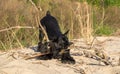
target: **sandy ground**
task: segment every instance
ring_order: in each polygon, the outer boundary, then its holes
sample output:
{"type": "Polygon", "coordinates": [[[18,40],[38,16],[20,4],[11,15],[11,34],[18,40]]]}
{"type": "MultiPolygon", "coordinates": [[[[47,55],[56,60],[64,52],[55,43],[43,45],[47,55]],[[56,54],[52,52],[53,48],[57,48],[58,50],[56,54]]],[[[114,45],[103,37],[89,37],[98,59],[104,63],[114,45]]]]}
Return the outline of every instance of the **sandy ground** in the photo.
{"type": "Polygon", "coordinates": [[[96,42],[100,45],[97,47],[101,48],[105,49],[104,50],[110,58],[111,63],[112,61],[112,66],[110,65],[107,66],[103,63],[94,59],[89,58],[82,55],[81,56],[81,52],[83,49],[84,51],[87,46],[82,39],[79,39],[73,40],[74,44],[74,46],[71,50],[71,54],[75,59],[76,60],[76,64],[73,65],[69,64],[63,64],[59,61],[54,59],[52,60],[42,60],[32,59],[26,60],[21,57],[23,55],[26,54],[30,55],[31,54],[35,53],[36,47],[26,48],[18,50],[13,50],[6,52],[0,52],[0,74],[120,74],[120,41],[120,37],[97,37],[98,42],[96,42]],[[13,54],[15,55],[14,57],[12,56],[13,54]],[[20,55],[21,53],[21,56],[20,55]]]}

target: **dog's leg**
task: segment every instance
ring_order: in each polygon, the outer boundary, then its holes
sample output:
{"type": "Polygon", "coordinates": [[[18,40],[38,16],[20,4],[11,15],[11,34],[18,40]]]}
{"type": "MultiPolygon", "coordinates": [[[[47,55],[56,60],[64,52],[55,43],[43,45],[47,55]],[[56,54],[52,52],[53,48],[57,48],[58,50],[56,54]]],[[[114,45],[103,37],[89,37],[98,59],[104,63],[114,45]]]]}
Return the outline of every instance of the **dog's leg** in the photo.
{"type": "Polygon", "coordinates": [[[71,57],[69,48],[68,50],[64,50],[66,51],[62,54],[61,61],[63,63],[75,64],[75,59],[74,61],[73,57],[71,57]]]}

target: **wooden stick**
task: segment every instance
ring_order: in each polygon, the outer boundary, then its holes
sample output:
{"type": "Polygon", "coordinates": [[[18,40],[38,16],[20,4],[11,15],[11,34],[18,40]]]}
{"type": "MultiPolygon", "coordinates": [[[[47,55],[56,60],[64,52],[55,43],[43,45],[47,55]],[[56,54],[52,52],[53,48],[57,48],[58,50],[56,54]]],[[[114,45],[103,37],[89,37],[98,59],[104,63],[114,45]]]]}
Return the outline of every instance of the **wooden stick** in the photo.
{"type": "Polygon", "coordinates": [[[41,7],[38,9],[38,8],[32,0],[29,0],[32,5],[34,6],[37,11],[39,11],[39,10],[42,11],[41,7]]]}
{"type": "Polygon", "coordinates": [[[109,65],[113,66],[111,62],[109,60],[105,59],[104,59],[101,57],[89,51],[86,50],[84,51],[83,52],[86,57],[94,59],[98,61],[100,61],[104,63],[105,65],[109,65]],[[95,57],[96,58],[94,58],[94,57],[95,57]]]}
{"type": "Polygon", "coordinates": [[[42,12],[41,6],[39,9],[32,0],[29,0],[32,5],[33,5],[37,12],[37,17],[36,15],[37,19],[37,22],[39,23],[37,23],[40,27],[45,36],[46,41],[49,42],[48,36],[45,29],[43,27],[40,23],[39,20],[40,20],[39,17],[39,13],[41,10],[42,12]],[[40,11],[39,11],[39,10],[40,10],[40,11]]]}
{"type": "Polygon", "coordinates": [[[2,32],[14,29],[27,28],[29,29],[32,28],[34,29],[36,27],[26,26],[14,26],[12,27],[0,30],[0,32],[2,32]]]}
{"type": "Polygon", "coordinates": [[[40,56],[42,56],[50,53],[48,52],[46,53],[36,53],[31,56],[25,56],[24,59],[26,60],[30,59],[40,56]]]}
{"type": "Polygon", "coordinates": [[[97,58],[96,60],[103,62],[105,65],[109,65],[113,66],[112,63],[105,59],[103,59],[100,57],[96,55],[93,56],[97,58]]]}

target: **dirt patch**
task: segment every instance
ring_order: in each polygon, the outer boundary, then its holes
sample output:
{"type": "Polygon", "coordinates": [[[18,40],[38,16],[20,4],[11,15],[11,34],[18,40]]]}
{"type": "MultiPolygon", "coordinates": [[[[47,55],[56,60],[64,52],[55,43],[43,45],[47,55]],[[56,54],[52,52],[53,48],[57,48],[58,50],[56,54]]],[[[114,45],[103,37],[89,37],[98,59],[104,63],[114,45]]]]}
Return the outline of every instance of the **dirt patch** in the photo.
{"type": "Polygon", "coordinates": [[[99,61],[85,56],[82,51],[88,49],[88,45],[86,45],[83,39],[77,39],[73,40],[74,44],[74,45],[71,50],[71,55],[75,58],[76,62],[77,63],[73,65],[69,64],[63,64],[59,61],[54,59],[52,60],[42,60],[32,59],[26,60],[22,58],[20,54],[24,55],[25,54],[30,55],[36,52],[36,47],[28,48],[17,50],[13,50],[6,52],[0,52],[0,74],[120,74],[120,65],[119,67],[120,61],[120,38],[118,37],[97,37],[97,43],[98,48],[104,48],[104,50],[106,53],[110,58],[109,60],[112,62],[113,66],[111,65],[106,65],[102,62],[99,61]],[[14,53],[14,58],[13,56],[14,53]]]}

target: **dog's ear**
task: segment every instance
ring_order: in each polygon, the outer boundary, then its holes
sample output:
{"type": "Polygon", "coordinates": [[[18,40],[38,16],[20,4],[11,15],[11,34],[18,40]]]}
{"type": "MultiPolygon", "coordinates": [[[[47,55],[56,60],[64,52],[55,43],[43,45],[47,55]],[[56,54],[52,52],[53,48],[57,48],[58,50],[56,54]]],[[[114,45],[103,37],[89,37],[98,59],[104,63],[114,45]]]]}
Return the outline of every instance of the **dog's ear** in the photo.
{"type": "Polygon", "coordinates": [[[69,30],[68,30],[62,35],[66,35],[65,36],[68,34],[69,30]]]}

